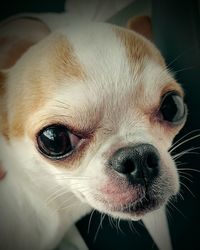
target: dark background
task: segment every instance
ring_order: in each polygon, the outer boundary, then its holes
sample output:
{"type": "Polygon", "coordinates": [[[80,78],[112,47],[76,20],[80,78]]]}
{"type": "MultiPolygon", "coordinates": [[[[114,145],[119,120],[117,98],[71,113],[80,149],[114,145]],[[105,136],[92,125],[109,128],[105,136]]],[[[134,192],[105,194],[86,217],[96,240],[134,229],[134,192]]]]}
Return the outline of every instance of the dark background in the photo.
{"type": "MultiPolygon", "coordinates": [[[[152,0],[151,6],[152,20],[155,42],[162,52],[170,69],[176,73],[176,78],[182,85],[186,93],[186,100],[189,110],[189,115],[187,123],[185,127],[176,139],[195,129],[200,128],[200,32],[200,13],[198,1],[175,1],[171,0],[165,1],[152,0]]],[[[184,175],[192,180],[191,182],[183,177],[181,180],[188,188],[182,185],[182,194],[185,200],[178,199],[178,202],[174,204],[176,208],[172,207],[168,209],[170,212],[169,220],[171,233],[174,249],[190,249],[195,250],[200,248],[200,173],[190,170],[186,172],[192,176],[184,175]]],[[[88,226],[90,215],[86,217],[77,223],[78,227],[91,250],[99,250],[124,249],[129,250],[150,249],[156,249],[156,247],[145,229],[141,223],[132,223],[133,230],[129,222],[120,222],[120,226],[123,233],[110,225],[107,216],[103,221],[103,227],[99,229],[98,235],[94,243],[94,239],[101,219],[101,215],[96,212],[92,215],[90,230],[88,234],[88,226]]],[[[62,12],[65,0],[17,0],[13,1],[7,1],[1,2],[0,11],[0,20],[14,14],[24,12],[62,12]]],[[[200,169],[200,156],[197,154],[188,154],[180,159],[187,164],[179,167],[186,168],[200,169]]],[[[198,138],[187,143],[177,150],[177,152],[190,147],[200,146],[200,139],[198,138]]],[[[197,135],[200,131],[198,131],[191,135],[197,135]]],[[[131,5],[129,11],[134,7],[135,6],[131,5]]],[[[200,153],[200,150],[195,151],[200,153]]]]}

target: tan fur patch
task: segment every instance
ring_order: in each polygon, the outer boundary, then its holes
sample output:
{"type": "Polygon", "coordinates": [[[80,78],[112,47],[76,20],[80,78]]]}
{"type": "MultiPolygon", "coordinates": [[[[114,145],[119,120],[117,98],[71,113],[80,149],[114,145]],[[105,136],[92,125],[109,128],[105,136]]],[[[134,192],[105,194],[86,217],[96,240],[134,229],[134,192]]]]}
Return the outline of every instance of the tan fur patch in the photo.
{"type": "Polygon", "coordinates": [[[9,140],[9,135],[8,120],[8,115],[6,111],[7,110],[3,110],[0,115],[1,116],[0,119],[1,123],[0,128],[0,134],[2,134],[6,140],[9,140]]]}
{"type": "Polygon", "coordinates": [[[146,39],[132,31],[116,27],[115,26],[114,30],[118,37],[119,37],[125,48],[127,56],[131,66],[135,69],[136,63],[136,61],[140,65],[142,65],[142,62],[146,56],[152,59],[162,66],[166,65],[165,64],[164,60],[159,51],[146,39]]]}
{"type": "Polygon", "coordinates": [[[50,101],[53,95],[59,87],[59,85],[63,84],[67,78],[72,79],[79,80],[83,80],[86,75],[83,69],[83,67],[78,61],[75,55],[72,47],[68,41],[61,34],[54,39],[49,41],[49,44],[43,44],[42,49],[39,54],[37,53],[36,58],[32,61],[30,57],[30,63],[31,67],[24,67],[25,75],[24,79],[20,79],[20,82],[17,82],[18,86],[17,95],[15,100],[13,100],[13,108],[14,116],[11,122],[10,130],[9,135],[13,137],[18,137],[23,136],[26,127],[26,123],[28,119],[33,113],[37,111],[44,106],[46,102],[50,101]]]}
{"type": "Polygon", "coordinates": [[[153,34],[152,29],[151,20],[149,16],[137,16],[129,19],[127,24],[127,28],[137,32],[147,38],[151,40],[153,40],[153,34]]]}
{"type": "Polygon", "coordinates": [[[1,72],[0,73],[0,134],[4,136],[7,140],[8,138],[8,122],[7,113],[5,105],[5,98],[6,88],[5,83],[6,79],[6,75],[1,72]]]}
{"type": "Polygon", "coordinates": [[[181,87],[177,82],[174,81],[169,83],[162,89],[161,97],[162,96],[166,93],[170,91],[175,91],[179,93],[183,98],[184,96],[184,92],[182,88],[181,87]]]}
{"type": "Polygon", "coordinates": [[[5,73],[4,75],[1,71],[0,73],[0,97],[2,97],[4,95],[5,91],[5,82],[6,78],[5,73]]]}
{"type": "Polygon", "coordinates": [[[15,104],[13,107],[14,116],[12,122],[10,126],[9,136],[12,137],[18,137],[23,136],[27,119],[36,111],[45,104],[45,91],[43,87],[42,86],[42,81],[38,79],[36,79],[36,76],[29,80],[31,85],[27,86],[27,88],[23,89],[22,88],[23,94],[23,96],[22,96],[16,100],[15,99],[15,104]],[[28,88],[29,86],[30,88],[29,90],[28,88]]]}
{"type": "Polygon", "coordinates": [[[79,62],[76,57],[72,46],[66,38],[65,36],[59,35],[55,44],[53,48],[55,53],[54,56],[55,59],[52,60],[52,64],[51,65],[52,69],[54,69],[54,73],[58,76],[62,74],[62,76],[71,78],[75,78],[79,80],[83,80],[86,76],[83,66],[79,62]]]}

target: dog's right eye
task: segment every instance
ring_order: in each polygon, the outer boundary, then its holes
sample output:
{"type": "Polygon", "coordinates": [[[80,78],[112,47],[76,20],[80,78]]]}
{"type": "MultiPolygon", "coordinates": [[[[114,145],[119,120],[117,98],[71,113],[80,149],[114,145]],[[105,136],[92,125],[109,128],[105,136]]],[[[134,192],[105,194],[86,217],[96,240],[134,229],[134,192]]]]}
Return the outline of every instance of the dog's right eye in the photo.
{"type": "Polygon", "coordinates": [[[183,99],[180,95],[173,91],[172,91],[170,92],[169,92],[163,96],[162,101],[160,108],[160,114],[161,114],[164,121],[167,121],[174,124],[178,124],[182,121],[183,121],[186,116],[186,106],[184,103],[183,99]]]}
{"type": "Polygon", "coordinates": [[[69,131],[65,126],[61,125],[51,125],[47,127],[46,127],[39,132],[37,136],[37,140],[38,150],[45,156],[52,159],[56,159],[57,160],[62,159],[70,155],[80,140],[81,139],[77,136],[69,132],[69,131]]]}

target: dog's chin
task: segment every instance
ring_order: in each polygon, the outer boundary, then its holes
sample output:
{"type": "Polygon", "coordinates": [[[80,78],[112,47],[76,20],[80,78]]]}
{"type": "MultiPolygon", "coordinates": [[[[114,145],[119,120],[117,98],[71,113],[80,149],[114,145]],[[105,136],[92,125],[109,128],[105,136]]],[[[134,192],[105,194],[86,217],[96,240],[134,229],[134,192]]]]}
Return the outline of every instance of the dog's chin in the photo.
{"type": "Polygon", "coordinates": [[[151,195],[146,194],[143,198],[136,201],[132,203],[129,203],[123,206],[116,207],[116,206],[112,209],[110,206],[109,209],[109,213],[114,216],[120,217],[124,219],[140,220],[144,215],[148,213],[158,209],[165,204],[166,201],[167,200],[154,197],[149,196],[151,195]]]}
{"type": "Polygon", "coordinates": [[[123,219],[140,220],[146,214],[153,211],[158,209],[165,204],[166,201],[167,200],[154,197],[150,197],[149,195],[145,195],[145,197],[136,201],[132,203],[128,203],[128,204],[121,206],[120,204],[117,208],[117,206],[109,206],[109,208],[106,208],[106,212],[114,217],[120,218],[123,219]]]}
{"type": "MultiPolygon", "coordinates": [[[[101,212],[102,212],[117,218],[132,220],[138,220],[142,219],[144,215],[148,213],[158,209],[167,203],[168,199],[170,198],[172,194],[164,194],[159,192],[155,193],[151,190],[148,191],[144,188],[140,188],[139,191],[138,191],[131,196],[131,191],[129,192],[128,193],[126,199],[123,200],[127,202],[116,202],[111,199],[106,198],[101,196],[102,197],[95,197],[95,201],[89,203],[95,208],[101,212]],[[127,197],[131,197],[128,199],[127,197]]],[[[125,196],[123,192],[123,194],[123,199],[125,196]]]]}

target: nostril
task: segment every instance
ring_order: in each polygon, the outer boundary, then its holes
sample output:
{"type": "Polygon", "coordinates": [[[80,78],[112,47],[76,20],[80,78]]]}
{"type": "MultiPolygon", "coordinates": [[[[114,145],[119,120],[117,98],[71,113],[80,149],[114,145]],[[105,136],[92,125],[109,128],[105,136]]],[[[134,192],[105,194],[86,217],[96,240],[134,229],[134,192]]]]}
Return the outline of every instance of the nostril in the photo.
{"type": "Polygon", "coordinates": [[[134,172],[136,168],[135,165],[135,164],[133,160],[134,159],[126,159],[123,164],[124,169],[123,173],[126,174],[128,174],[134,172]]]}
{"type": "Polygon", "coordinates": [[[159,159],[158,158],[156,154],[152,153],[151,153],[147,155],[146,160],[146,164],[148,168],[157,168],[159,159]]]}

